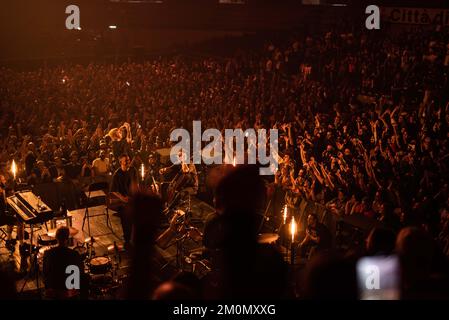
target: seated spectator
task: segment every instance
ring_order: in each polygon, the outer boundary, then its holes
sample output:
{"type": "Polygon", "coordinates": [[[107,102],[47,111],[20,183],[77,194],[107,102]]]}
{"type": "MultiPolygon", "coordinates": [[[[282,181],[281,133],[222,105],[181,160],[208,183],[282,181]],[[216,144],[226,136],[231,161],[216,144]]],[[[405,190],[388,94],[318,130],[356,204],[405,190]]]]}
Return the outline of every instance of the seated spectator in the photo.
{"type": "Polygon", "coordinates": [[[92,163],[92,168],[96,177],[106,177],[110,172],[110,167],[109,158],[106,157],[106,152],[102,149],[99,154],[99,157],[95,159],[92,163]]]}

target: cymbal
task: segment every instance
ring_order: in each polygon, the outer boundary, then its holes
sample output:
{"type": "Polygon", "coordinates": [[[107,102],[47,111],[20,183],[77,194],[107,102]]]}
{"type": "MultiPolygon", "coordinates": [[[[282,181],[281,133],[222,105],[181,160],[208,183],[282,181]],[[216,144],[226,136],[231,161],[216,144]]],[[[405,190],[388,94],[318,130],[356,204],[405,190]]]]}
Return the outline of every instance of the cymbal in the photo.
{"type": "MultiPolygon", "coordinates": [[[[108,252],[113,252],[115,251],[114,244],[112,244],[107,247],[108,252]]],[[[120,244],[117,244],[117,247],[119,251],[123,251],[124,245],[120,244]]]]}
{"type": "MultiPolygon", "coordinates": [[[[77,233],[78,235],[79,230],[73,227],[69,227],[69,236],[72,237],[76,235],[77,233]]],[[[49,230],[47,234],[51,237],[55,237],[56,235],[57,228],[49,230]]]]}
{"type": "Polygon", "coordinates": [[[84,239],[84,242],[87,243],[91,242],[95,242],[93,237],[88,237],[84,239]]]}
{"type": "Polygon", "coordinates": [[[279,235],[275,233],[266,233],[262,234],[259,234],[258,237],[258,243],[263,244],[270,244],[274,243],[279,239],[279,235]]]}

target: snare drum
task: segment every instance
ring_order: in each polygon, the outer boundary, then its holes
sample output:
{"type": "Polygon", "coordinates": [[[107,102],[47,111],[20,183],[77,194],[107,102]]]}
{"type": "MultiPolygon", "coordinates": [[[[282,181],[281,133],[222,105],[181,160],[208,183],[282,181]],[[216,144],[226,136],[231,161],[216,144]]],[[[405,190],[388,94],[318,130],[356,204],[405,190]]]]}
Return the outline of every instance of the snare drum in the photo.
{"type": "Polygon", "coordinates": [[[112,264],[110,259],[107,257],[95,257],[90,260],[89,265],[89,272],[94,275],[106,274],[106,273],[110,272],[112,268],[112,264]]]}

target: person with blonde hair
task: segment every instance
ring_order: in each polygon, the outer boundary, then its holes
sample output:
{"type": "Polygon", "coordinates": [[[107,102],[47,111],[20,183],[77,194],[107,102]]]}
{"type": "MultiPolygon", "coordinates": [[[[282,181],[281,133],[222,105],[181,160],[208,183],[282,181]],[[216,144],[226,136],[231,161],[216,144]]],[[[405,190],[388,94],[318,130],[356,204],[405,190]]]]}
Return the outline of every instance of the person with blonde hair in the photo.
{"type": "Polygon", "coordinates": [[[112,140],[112,148],[114,157],[118,160],[119,156],[123,154],[130,154],[131,150],[132,136],[130,124],[125,122],[121,127],[111,129],[106,136],[112,140]]]}

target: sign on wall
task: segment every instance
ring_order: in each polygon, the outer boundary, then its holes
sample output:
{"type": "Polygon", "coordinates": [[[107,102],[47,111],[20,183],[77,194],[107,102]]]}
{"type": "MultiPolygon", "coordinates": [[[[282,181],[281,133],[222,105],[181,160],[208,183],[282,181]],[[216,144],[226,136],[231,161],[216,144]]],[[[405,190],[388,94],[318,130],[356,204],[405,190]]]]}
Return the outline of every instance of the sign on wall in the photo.
{"type": "Polygon", "coordinates": [[[387,22],[393,23],[408,24],[432,24],[448,26],[449,24],[449,9],[440,9],[418,8],[394,7],[383,7],[381,10],[381,17],[387,22]]]}

